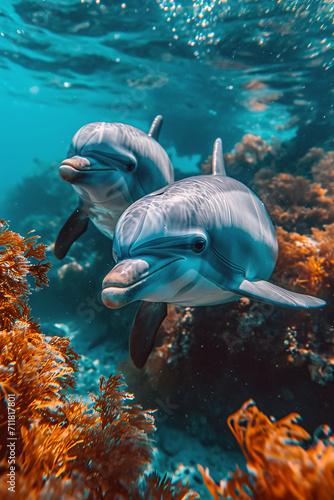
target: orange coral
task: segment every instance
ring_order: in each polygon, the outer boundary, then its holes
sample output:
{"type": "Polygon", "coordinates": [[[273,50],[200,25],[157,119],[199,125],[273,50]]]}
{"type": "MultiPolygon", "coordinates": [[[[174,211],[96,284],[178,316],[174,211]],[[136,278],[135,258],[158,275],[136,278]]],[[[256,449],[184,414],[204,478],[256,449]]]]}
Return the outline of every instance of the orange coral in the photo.
{"type": "MultiPolygon", "coordinates": [[[[241,500],[332,500],[334,496],[334,438],[328,438],[323,440],[319,439],[315,444],[306,448],[302,445],[306,440],[310,440],[310,436],[303,428],[296,424],[299,414],[291,414],[278,421],[270,419],[257,409],[253,401],[249,400],[234,414],[229,417],[228,424],[238,442],[247,461],[248,472],[244,472],[238,468],[231,478],[221,481],[219,486],[210,478],[208,469],[199,468],[207,487],[215,500],[222,498],[230,498],[241,500]]],[[[328,434],[328,428],[324,427],[322,431],[328,434]]]]}
{"type": "Polygon", "coordinates": [[[18,234],[8,230],[5,221],[1,220],[0,223],[0,329],[9,328],[18,319],[28,319],[30,311],[27,307],[26,298],[29,292],[28,275],[33,276],[35,286],[40,287],[48,284],[46,273],[52,264],[43,262],[45,259],[45,246],[41,243],[37,244],[38,236],[23,237],[18,234]],[[36,265],[30,261],[31,258],[37,259],[36,265]]]}
{"type": "Polygon", "coordinates": [[[238,171],[252,169],[257,169],[265,164],[266,166],[271,165],[273,158],[276,156],[277,152],[275,147],[269,144],[259,136],[255,136],[251,134],[247,134],[242,137],[242,142],[237,143],[235,146],[235,152],[225,154],[224,158],[226,163],[227,169],[234,174],[238,173],[238,171]]]}
{"type": "Polygon", "coordinates": [[[324,226],[324,231],[314,228],[311,229],[312,235],[308,236],[288,232],[279,227],[276,230],[279,247],[279,252],[277,264],[273,276],[273,278],[282,285],[288,288],[297,289],[313,294],[323,294],[327,292],[330,286],[334,285],[334,224],[324,226]]]}
{"type": "Polygon", "coordinates": [[[292,175],[288,173],[277,173],[272,169],[262,168],[254,175],[253,188],[265,204],[274,224],[282,226],[286,230],[307,233],[310,227],[322,228],[322,224],[334,223],[334,152],[325,152],[319,148],[311,148],[307,154],[296,163],[295,170],[299,172],[309,172],[313,178],[309,179],[301,175],[292,175]]]}
{"type": "Polygon", "coordinates": [[[319,183],[327,189],[330,195],[334,195],[334,151],[325,152],[322,148],[311,148],[307,154],[302,158],[301,158],[297,164],[297,168],[301,167],[305,172],[305,167],[310,168],[312,175],[314,181],[319,183]]]}
{"type": "Polygon", "coordinates": [[[297,231],[301,233],[307,232],[310,227],[334,222],[334,199],[327,190],[321,184],[312,182],[302,176],[296,176],[286,173],[282,173],[275,175],[273,171],[269,169],[261,169],[256,173],[253,183],[253,188],[264,203],[275,225],[279,225],[283,227],[287,230],[297,231]]]}
{"type": "Polygon", "coordinates": [[[14,491],[17,498],[22,498],[59,500],[59,498],[84,499],[157,499],[176,500],[198,498],[196,494],[180,484],[172,485],[170,478],[153,475],[143,478],[143,470],[153,459],[151,434],[155,429],[152,411],[145,411],[138,405],[128,404],[134,397],[126,391],[120,375],[100,379],[100,394],[92,397],[92,404],[85,404],[66,395],[65,391],[75,386],[75,374],[79,357],[73,350],[67,338],[47,338],[40,332],[38,324],[30,320],[27,299],[29,291],[28,276],[32,275],[37,286],[47,283],[46,272],[50,264],[43,264],[45,245],[36,245],[37,237],[24,238],[8,230],[3,222],[0,237],[0,273],[2,280],[0,287],[2,322],[0,334],[0,456],[0,495],[2,499],[11,498],[14,491]],[[13,468],[15,473],[14,490],[9,491],[8,477],[13,468]],[[15,449],[14,460],[8,448],[9,441],[15,449]],[[31,264],[30,258],[37,258],[38,264],[31,264]]]}

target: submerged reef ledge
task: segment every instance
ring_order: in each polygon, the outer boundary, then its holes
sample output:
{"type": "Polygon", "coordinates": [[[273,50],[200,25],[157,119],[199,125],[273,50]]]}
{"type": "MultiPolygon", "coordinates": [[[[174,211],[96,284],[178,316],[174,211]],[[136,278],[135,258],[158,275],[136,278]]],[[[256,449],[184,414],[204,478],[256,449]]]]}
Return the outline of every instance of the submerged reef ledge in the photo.
{"type": "Polygon", "coordinates": [[[29,279],[33,279],[35,286],[47,285],[47,272],[51,264],[45,263],[45,245],[37,243],[38,237],[29,235],[25,238],[9,230],[5,222],[1,220],[0,233],[0,306],[1,310],[0,341],[0,461],[0,499],[19,498],[59,500],[67,499],[195,499],[199,496],[180,483],[172,484],[171,478],[166,475],[161,478],[157,473],[143,474],[153,460],[153,444],[152,435],[155,430],[153,411],[145,411],[138,405],[131,404],[134,395],[128,393],[121,375],[111,375],[108,380],[101,376],[98,395],[91,395],[91,404],[86,404],[69,396],[68,390],[75,387],[80,356],[72,349],[68,338],[48,337],[43,335],[37,322],[31,319],[27,301],[31,286],[29,279]]]}

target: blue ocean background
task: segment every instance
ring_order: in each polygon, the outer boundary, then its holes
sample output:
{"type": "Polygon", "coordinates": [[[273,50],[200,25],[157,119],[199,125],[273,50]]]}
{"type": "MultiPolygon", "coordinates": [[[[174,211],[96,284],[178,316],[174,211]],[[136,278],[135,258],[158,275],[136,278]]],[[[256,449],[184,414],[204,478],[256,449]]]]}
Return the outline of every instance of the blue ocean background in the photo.
{"type": "Polygon", "coordinates": [[[300,1],[261,2],[245,0],[180,2],[150,0],[121,2],[113,1],[105,2],[69,0],[57,1],[6,1],[0,6],[1,46],[1,128],[2,160],[6,168],[3,190],[12,185],[32,168],[32,160],[37,157],[45,161],[62,159],[76,130],[85,124],[94,121],[114,121],[125,122],[146,130],[155,114],[162,113],[165,121],[162,140],[178,169],[195,172],[197,160],[210,154],[213,142],[218,135],[223,138],[225,150],[230,150],[244,133],[259,134],[265,140],[274,135],[281,140],[293,136],[310,121],[320,126],[332,108],[333,64],[332,1],[300,1]]]}
{"type": "MultiPolygon", "coordinates": [[[[10,224],[10,230],[23,232],[34,228],[48,247],[48,258],[55,265],[50,273],[50,288],[31,297],[32,314],[41,318],[42,330],[48,335],[68,335],[83,358],[78,388],[82,395],[95,390],[99,375],[115,371],[127,355],[128,331],[136,308],[131,305],[119,311],[103,310],[99,299],[104,270],[112,266],[111,243],[91,228],[60,268],[52,255],[53,239],[75,205],[73,189],[58,177],[58,167],[66,155],[73,136],[79,128],[88,123],[98,121],[127,123],[147,132],[154,117],[160,113],[165,118],[159,141],[170,156],[178,178],[201,173],[201,164],[207,160],[217,136],[222,138],[225,152],[231,152],[246,133],[258,136],[272,145],[285,144],[286,160],[279,170],[295,175],[296,160],[304,156],[311,147],[333,150],[334,98],[334,1],[324,0],[179,0],[106,1],[94,0],[4,0],[0,6],[0,76],[1,214],[10,224]],[[116,333],[110,334],[112,321],[117,325],[116,333]],[[66,283],[66,291],[59,283],[66,283]]],[[[164,410],[165,395],[154,395],[150,406],[158,407],[158,446],[156,467],[183,479],[187,476],[178,463],[191,463],[191,486],[202,488],[201,480],[195,466],[200,460],[222,476],[240,457],[233,447],[224,456],[215,432],[227,422],[221,405],[215,409],[210,382],[206,380],[209,396],[203,403],[203,413],[193,409],[193,424],[185,416],[177,417],[174,426],[164,410]],[[205,435],[200,445],[197,438],[203,431],[205,435]],[[206,405],[211,408],[209,417],[206,413],[206,405]],[[212,421],[215,414],[219,425],[212,421]]],[[[281,413],[304,410],[312,428],[322,423],[321,392],[302,378],[294,381],[304,392],[303,403],[287,395],[281,413]]],[[[224,389],[230,398],[229,412],[235,411],[247,397],[241,396],[233,408],[228,385],[224,389]]],[[[236,171],[234,176],[246,182],[251,173],[236,171]]],[[[239,375],[244,390],[248,374],[242,371],[239,375]]],[[[262,402],[270,400],[264,381],[262,402]]],[[[176,397],[170,401],[178,408],[182,405],[176,397]]],[[[280,394],[273,404],[280,409],[280,394]]]]}

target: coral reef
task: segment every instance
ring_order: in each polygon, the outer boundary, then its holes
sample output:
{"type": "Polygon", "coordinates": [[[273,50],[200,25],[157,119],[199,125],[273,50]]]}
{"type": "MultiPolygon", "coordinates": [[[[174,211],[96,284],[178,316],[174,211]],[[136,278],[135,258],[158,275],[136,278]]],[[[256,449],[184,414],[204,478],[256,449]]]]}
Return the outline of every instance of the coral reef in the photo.
{"type": "Polygon", "coordinates": [[[317,431],[312,441],[310,436],[297,422],[299,415],[294,413],[276,421],[260,412],[253,401],[249,400],[234,414],[228,418],[228,424],[242,451],[247,461],[247,473],[238,468],[228,480],[222,480],[218,486],[209,475],[209,470],[198,466],[207,487],[214,499],[225,498],[240,500],[319,500],[331,500],[334,495],[334,438],[330,434],[330,430],[326,425],[317,431]]]}
{"type": "Polygon", "coordinates": [[[40,288],[48,283],[46,273],[50,267],[50,263],[42,263],[45,259],[45,247],[42,243],[36,244],[40,236],[29,236],[30,232],[25,238],[8,230],[6,222],[1,219],[0,226],[0,329],[10,329],[17,320],[28,320],[30,311],[28,310],[26,298],[29,293],[28,274],[33,277],[35,286],[40,288]],[[29,261],[32,257],[36,263],[29,261]]]}
{"type": "Polygon", "coordinates": [[[293,231],[303,234],[307,234],[313,226],[321,230],[324,224],[330,224],[334,222],[334,151],[325,152],[320,148],[312,148],[294,164],[293,173],[282,172],[284,165],[284,155],[282,151],[277,151],[278,160],[269,165],[268,161],[265,165],[258,164],[258,169],[251,184],[253,189],[265,204],[274,224],[282,227],[287,231],[293,231]]]}
{"type": "Polygon", "coordinates": [[[298,233],[288,232],[278,226],[276,231],[279,248],[279,252],[278,259],[273,276],[274,281],[281,284],[281,285],[294,290],[315,295],[319,294],[328,300],[334,285],[334,223],[329,225],[324,225],[324,231],[312,227],[310,236],[302,235],[298,233]]]}
{"type": "Polygon", "coordinates": [[[242,137],[242,142],[235,144],[235,153],[229,153],[225,155],[226,165],[227,168],[231,168],[234,172],[238,170],[248,169],[256,170],[265,162],[266,165],[273,161],[276,153],[275,148],[264,140],[259,136],[255,136],[251,134],[247,134],[242,137]]]}
{"type": "MultiPolygon", "coordinates": [[[[333,264],[333,153],[313,147],[301,158],[297,155],[291,164],[291,148],[274,140],[272,144],[254,137],[246,137],[240,143],[237,153],[224,154],[228,173],[246,183],[263,199],[276,226],[279,245],[279,258],[273,277],[274,282],[303,293],[315,293],[327,300],[328,306],[318,311],[289,311],[246,299],[220,306],[201,308],[184,308],[169,306],[169,313],[158,334],[155,348],[145,368],[138,372],[127,360],[120,363],[130,390],[145,408],[157,408],[158,437],[162,426],[166,427],[166,437],[175,428],[199,439],[203,447],[217,445],[232,449],[235,445],[225,426],[226,417],[251,394],[264,405],[264,412],[275,414],[293,409],[304,416],[306,429],[311,430],[324,420],[333,424],[334,404],[332,396],[334,367],[333,264]],[[272,395],[263,400],[264,393],[272,395]]],[[[122,357],[127,356],[127,340],[134,309],[109,311],[99,302],[100,284],[107,268],[112,265],[109,241],[92,228],[74,246],[65,262],[56,262],[49,275],[51,286],[42,293],[33,293],[28,304],[42,313],[43,332],[47,323],[64,323],[64,333],[72,335],[73,329],[81,333],[73,339],[80,349],[85,349],[84,339],[101,346],[101,351],[94,355],[100,366],[107,362],[111,369],[102,373],[107,377],[122,357]]],[[[25,232],[36,223],[48,245],[47,254],[51,258],[53,241],[61,224],[73,207],[60,204],[58,199],[63,199],[61,182],[47,182],[47,194],[40,205],[38,196],[45,173],[45,166],[39,165],[44,171],[23,182],[20,191],[12,195],[20,204],[10,218],[25,232]],[[25,199],[27,192],[32,192],[29,203],[25,199]]],[[[86,380],[90,391],[95,393],[95,386],[88,371],[79,381],[80,391],[84,393],[86,380]]],[[[100,373],[87,352],[87,363],[80,363],[81,372],[92,365],[97,380],[100,373]]]]}
{"type": "Polygon", "coordinates": [[[286,335],[286,342],[288,346],[288,360],[296,366],[306,362],[313,380],[323,385],[327,382],[333,380],[334,362],[333,305],[334,271],[334,152],[326,152],[319,148],[311,148],[296,164],[296,172],[305,172],[308,177],[283,173],[276,174],[273,169],[261,169],[254,177],[253,188],[264,202],[275,225],[279,248],[278,260],[272,278],[277,283],[284,287],[297,291],[321,296],[327,300],[327,307],[320,312],[315,312],[311,315],[299,314],[294,321],[279,330],[286,335]]]}
{"type": "Polygon", "coordinates": [[[11,498],[14,491],[17,498],[50,499],[68,498],[75,499],[167,499],[193,499],[199,496],[181,484],[173,484],[167,476],[161,478],[155,473],[144,477],[144,469],[153,461],[152,436],[155,429],[152,411],[144,411],[139,405],[129,404],[134,397],[127,392],[120,375],[101,378],[99,396],[91,395],[92,404],[86,404],[69,396],[67,391],[75,386],[75,374],[80,356],[75,353],[67,338],[46,337],[41,333],[39,325],[31,319],[27,299],[30,289],[28,279],[31,275],[37,287],[47,283],[46,273],[50,265],[45,262],[45,245],[37,242],[37,236],[24,238],[8,230],[2,220],[0,239],[0,297],[2,321],[0,335],[0,423],[2,430],[0,437],[0,498],[11,498]]]}
{"type": "Polygon", "coordinates": [[[298,232],[302,234],[308,232],[312,226],[320,228],[323,224],[329,224],[334,222],[334,198],[330,191],[321,184],[313,182],[302,176],[296,176],[286,173],[280,173],[276,175],[272,169],[260,169],[255,176],[252,185],[253,189],[264,203],[272,219],[273,223],[277,226],[282,226],[285,230],[298,232]]]}
{"type": "MultiPolygon", "coordinates": [[[[285,311],[280,312],[278,323],[273,328],[277,336],[285,337],[288,345],[288,360],[297,366],[307,360],[312,379],[322,384],[332,379],[334,346],[333,323],[334,249],[334,152],[312,147],[300,158],[295,160],[293,168],[295,175],[282,171],[289,162],[288,146],[280,146],[276,143],[274,147],[275,155],[268,158],[263,152],[267,151],[272,152],[267,145],[258,144],[258,154],[252,155],[258,169],[251,184],[253,189],[263,201],[275,225],[279,248],[278,260],[272,278],[279,285],[296,291],[323,296],[329,304],[320,312],[314,312],[310,315],[301,312],[290,318],[287,325],[285,311]]],[[[236,154],[231,156],[233,168],[238,162],[244,169],[248,164],[244,157],[248,147],[242,145],[248,143],[248,136],[244,136],[243,141],[236,148],[236,154]]],[[[265,321],[261,326],[265,331],[265,321]]]]}

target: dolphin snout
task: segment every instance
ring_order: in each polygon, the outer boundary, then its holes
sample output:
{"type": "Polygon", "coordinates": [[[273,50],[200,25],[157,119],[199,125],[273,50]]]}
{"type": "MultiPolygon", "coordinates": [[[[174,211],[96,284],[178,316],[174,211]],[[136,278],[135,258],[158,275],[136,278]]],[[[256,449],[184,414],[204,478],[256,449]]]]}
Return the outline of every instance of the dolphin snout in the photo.
{"type": "Polygon", "coordinates": [[[79,156],[74,156],[72,157],[64,160],[61,165],[64,166],[68,165],[69,166],[79,170],[84,169],[89,169],[90,163],[90,162],[87,158],[79,156]]]}
{"type": "Polygon", "coordinates": [[[102,285],[103,289],[102,294],[102,300],[105,305],[110,308],[118,308],[137,300],[137,295],[143,283],[144,278],[149,275],[149,265],[146,261],[139,259],[129,259],[121,262],[114,267],[107,275],[104,279],[102,285]]]}
{"type": "Polygon", "coordinates": [[[149,274],[149,265],[146,261],[139,259],[129,259],[121,262],[114,267],[106,276],[103,281],[102,285],[103,289],[110,287],[118,287],[123,288],[131,286],[145,277],[149,274]]]}
{"type": "Polygon", "coordinates": [[[90,170],[90,161],[86,158],[78,156],[74,156],[64,160],[61,165],[59,169],[59,173],[63,180],[70,183],[70,184],[74,184],[78,182],[82,175],[81,172],[90,170]]]}

